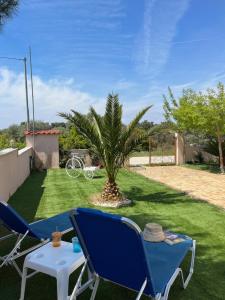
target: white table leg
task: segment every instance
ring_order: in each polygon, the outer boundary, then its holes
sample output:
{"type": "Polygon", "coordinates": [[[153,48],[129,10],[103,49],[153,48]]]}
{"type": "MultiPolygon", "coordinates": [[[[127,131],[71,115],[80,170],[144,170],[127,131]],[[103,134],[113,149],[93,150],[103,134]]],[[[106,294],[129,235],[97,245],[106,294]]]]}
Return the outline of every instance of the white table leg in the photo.
{"type": "Polygon", "coordinates": [[[60,273],[58,277],[56,278],[57,280],[57,300],[67,300],[68,298],[69,279],[69,275],[65,273],[60,273]]]}
{"type": "Polygon", "coordinates": [[[27,270],[28,270],[25,266],[23,269],[22,278],[21,289],[20,300],[24,300],[25,290],[26,284],[27,274],[27,270]]]}

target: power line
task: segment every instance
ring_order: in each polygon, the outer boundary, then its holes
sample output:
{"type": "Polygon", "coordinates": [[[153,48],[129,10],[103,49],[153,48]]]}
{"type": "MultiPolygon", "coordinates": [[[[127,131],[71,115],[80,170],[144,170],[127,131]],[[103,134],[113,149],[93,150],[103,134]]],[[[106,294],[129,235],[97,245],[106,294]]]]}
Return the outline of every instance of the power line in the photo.
{"type": "Polygon", "coordinates": [[[25,58],[20,58],[10,57],[4,56],[0,56],[0,59],[4,59],[13,60],[23,61],[24,59],[25,58]]]}

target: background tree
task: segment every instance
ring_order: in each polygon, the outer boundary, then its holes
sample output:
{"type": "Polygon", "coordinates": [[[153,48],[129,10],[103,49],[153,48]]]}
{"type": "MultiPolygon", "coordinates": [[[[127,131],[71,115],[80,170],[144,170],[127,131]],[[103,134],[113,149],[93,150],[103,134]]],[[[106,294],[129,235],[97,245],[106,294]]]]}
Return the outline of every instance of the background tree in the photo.
{"type": "Polygon", "coordinates": [[[140,121],[137,127],[142,129],[146,131],[150,130],[151,128],[155,126],[154,122],[151,122],[147,120],[145,120],[141,122],[140,121]]]}
{"type": "Polygon", "coordinates": [[[78,134],[78,133],[75,127],[71,127],[69,130],[64,132],[59,138],[59,143],[62,149],[66,150],[77,149],[84,149],[88,147],[87,142],[83,137],[82,135],[78,134]]]}
{"type": "Polygon", "coordinates": [[[105,113],[103,117],[98,114],[93,107],[90,108],[89,117],[71,109],[71,114],[61,113],[59,115],[72,123],[75,127],[78,133],[82,135],[89,143],[92,149],[96,154],[105,168],[108,178],[103,192],[101,198],[106,201],[110,200],[119,201],[123,199],[123,197],[116,183],[116,178],[119,170],[131,153],[135,150],[137,145],[141,142],[142,136],[137,133],[136,129],[139,122],[144,115],[150,108],[150,105],[137,114],[137,116],[132,120],[128,126],[123,126],[122,121],[122,106],[119,102],[118,95],[109,94],[107,100],[105,113]]]}
{"type": "Polygon", "coordinates": [[[60,163],[60,167],[64,168],[68,159],[71,158],[71,150],[74,149],[84,149],[89,148],[87,142],[82,136],[78,134],[76,129],[74,126],[68,125],[68,128],[64,129],[62,132],[64,133],[59,136],[59,151],[60,163]]]}
{"type": "Polygon", "coordinates": [[[143,138],[140,144],[137,148],[137,151],[148,151],[149,149],[149,133],[148,135],[149,130],[155,126],[154,122],[151,122],[147,120],[143,120],[145,121],[139,122],[139,123],[136,130],[138,131],[140,135],[143,135],[143,138]]]}
{"type": "MultiPolygon", "coordinates": [[[[218,143],[217,139],[215,137],[211,137],[205,142],[204,146],[204,150],[209,153],[218,157],[219,156],[218,143]]],[[[223,143],[222,147],[224,148],[222,148],[223,154],[223,159],[225,162],[225,143],[223,143]]]]}
{"type": "Polygon", "coordinates": [[[4,24],[6,19],[12,16],[12,15],[15,11],[15,10],[19,3],[19,0],[0,0],[0,30],[3,24],[4,24]]]}
{"type": "MultiPolygon", "coordinates": [[[[26,130],[26,122],[22,122],[19,124],[13,124],[11,125],[7,128],[0,130],[0,135],[4,136],[0,138],[6,140],[7,138],[7,143],[3,143],[3,141],[1,145],[2,149],[11,146],[9,147],[17,148],[21,149],[21,148],[25,147],[25,137],[24,133],[26,130]]],[[[36,122],[35,120],[35,130],[40,130],[57,129],[61,130],[63,133],[67,133],[68,135],[69,129],[69,125],[65,123],[61,122],[55,122],[53,123],[45,122],[37,120],[36,122]]]]}
{"type": "Polygon", "coordinates": [[[9,137],[5,134],[0,134],[0,150],[7,148],[11,147],[10,146],[10,141],[9,137]]]}
{"type": "Polygon", "coordinates": [[[169,99],[166,97],[164,97],[164,105],[165,115],[167,119],[174,122],[177,128],[183,131],[185,130],[189,130],[193,132],[206,134],[217,138],[221,173],[224,173],[223,146],[225,131],[225,98],[224,85],[219,82],[216,89],[209,89],[204,93],[199,92],[195,92],[190,89],[183,91],[183,95],[180,97],[178,103],[175,99],[170,89],[169,92],[169,99]]]}

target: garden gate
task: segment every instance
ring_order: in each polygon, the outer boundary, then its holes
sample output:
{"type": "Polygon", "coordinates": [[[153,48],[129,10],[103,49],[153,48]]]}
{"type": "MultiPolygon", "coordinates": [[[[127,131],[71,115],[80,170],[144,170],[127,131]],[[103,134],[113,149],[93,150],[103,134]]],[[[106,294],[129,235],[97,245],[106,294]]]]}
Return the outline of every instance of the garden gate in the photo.
{"type": "Polygon", "coordinates": [[[152,165],[168,165],[175,164],[176,162],[176,137],[174,133],[162,132],[158,133],[156,133],[150,136],[149,139],[149,164],[152,165]]]}

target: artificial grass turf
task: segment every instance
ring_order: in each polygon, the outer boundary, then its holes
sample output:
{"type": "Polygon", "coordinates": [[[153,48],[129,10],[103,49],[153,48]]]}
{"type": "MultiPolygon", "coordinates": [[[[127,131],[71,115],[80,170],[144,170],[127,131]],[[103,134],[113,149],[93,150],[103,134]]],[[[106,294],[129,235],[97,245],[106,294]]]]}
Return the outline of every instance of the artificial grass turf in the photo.
{"type": "MultiPolygon", "coordinates": [[[[115,209],[103,209],[105,210],[123,215],[132,219],[142,228],[149,222],[157,222],[173,231],[187,234],[197,240],[197,251],[195,271],[190,283],[186,290],[181,290],[179,279],[172,288],[169,300],[200,300],[225,299],[225,288],[224,284],[225,272],[225,211],[201,201],[195,200],[179,192],[137,174],[122,169],[118,176],[118,183],[122,191],[135,203],[130,207],[115,209]]],[[[104,170],[99,172],[94,180],[87,180],[82,176],[77,179],[73,179],[67,176],[64,169],[50,170],[46,173],[33,173],[11,198],[10,203],[15,209],[29,221],[40,218],[44,218],[78,206],[87,207],[92,207],[87,200],[91,194],[100,192],[105,181],[105,175],[104,170]]],[[[24,299],[41,300],[56,299],[56,287],[55,280],[43,274],[39,274],[28,280],[26,298],[24,299]]],[[[20,284],[20,279],[14,270],[9,267],[0,270],[0,299],[14,300],[19,298],[20,284]]],[[[96,300],[111,300],[134,299],[134,293],[111,283],[102,281],[97,294],[96,300]]],[[[90,299],[90,292],[86,291],[78,299],[85,300],[90,299]]],[[[75,284],[77,273],[71,279],[71,287],[75,284]]],[[[1,254],[9,245],[5,242],[1,248],[1,254]]],[[[73,236],[69,234],[64,238],[68,240],[73,236]]]]}

